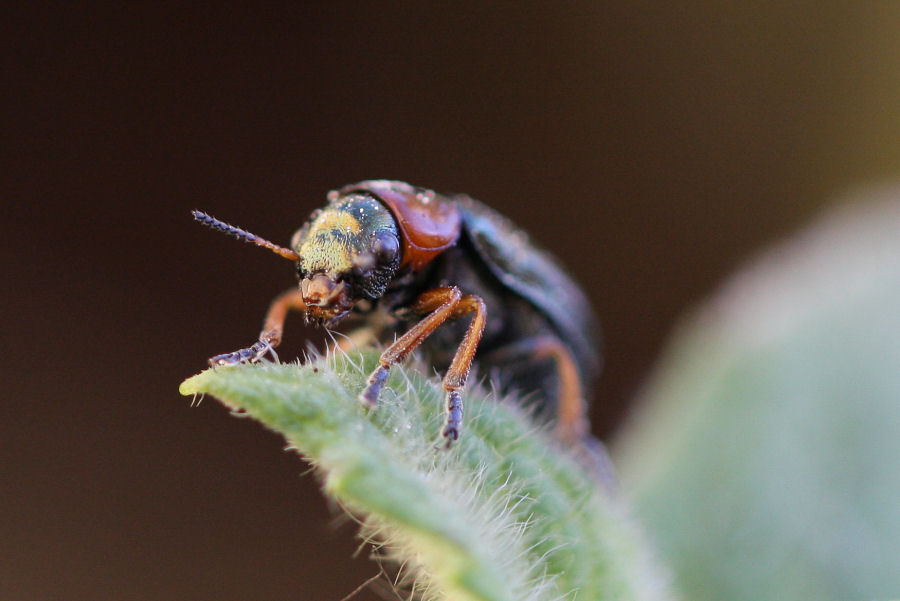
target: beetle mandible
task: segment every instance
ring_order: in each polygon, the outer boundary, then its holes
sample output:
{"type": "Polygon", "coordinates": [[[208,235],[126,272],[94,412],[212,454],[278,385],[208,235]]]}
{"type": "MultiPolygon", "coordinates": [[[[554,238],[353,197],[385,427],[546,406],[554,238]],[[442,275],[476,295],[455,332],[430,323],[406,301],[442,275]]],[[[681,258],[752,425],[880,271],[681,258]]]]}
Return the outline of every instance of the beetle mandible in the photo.
{"type": "Polygon", "coordinates": [[[404,360],[420,344],[435,365],[446,370],[442,384],[446,394],[446,422],[442,432],[448,443],[459,438],[463,411],[462,394],[473,360],[499,377],[500,389],[530,393],[539,417],[555,421],[558,436],[571,444],[585,437],[588,427],[585,402],[601,364],[595,318],[585,295],[551,255],[533,245],[526,234],[497,212],[465,195],[446,196],[398,181],[369,180],[329,192],[327,207],[314,212],[286,249],[196,210],[193,217],[207,226],[268,249],[296,263],[299,286],[282,293],[271,303],[259,340],[249,347],[210,358],[210,366],[228,366],[258,361],[280,344],[288,310],[302,311],[309,323],[331,327],[353,312],[374,323],[373,314],[394,318],[380,334],[400,335],[386,347],[358,400],[374,409],[391,366],[404,360]]]}

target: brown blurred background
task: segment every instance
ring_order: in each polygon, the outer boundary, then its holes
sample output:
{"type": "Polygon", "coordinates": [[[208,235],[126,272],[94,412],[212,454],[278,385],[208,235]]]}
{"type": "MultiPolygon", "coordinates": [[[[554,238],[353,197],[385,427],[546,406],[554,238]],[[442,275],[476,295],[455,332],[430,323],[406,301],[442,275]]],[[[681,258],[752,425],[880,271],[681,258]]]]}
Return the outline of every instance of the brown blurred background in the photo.
{"type": "MultiPolygon", "coordinates": [[[[353,561],[354,527],[336,520],[300,459],[281,451],[283,441],[208,401],[195,410],[176,393],[179,381],[204,367],[206,357],[252,341],[271,297],[294,282],[289,264],[193,224],[188,211],[198,207],[283,244],[331,188],[364,178],[396,178],[450,192],[465,191],[511,216],[563,259],[585,285],[605,326],[606,368],[593,409],[596,434],[611,434],[678,317],[757,248],[788,233],[846,188],[897,177],[900,165],[900,4],[857,4],[843,10],[817,3],[765,9],[710,3],[681,8],[635,3],[616,9],[577,2],[526,8],[517,4],[277,4],[200,8],[109,6],[76,11],[63,2],[5,11],[3,19],[2,249],[0,455],[0,599],[339,599],[377,571],[363,552],[353,561]]],[[[304,330],[293,320],[282,357],[292,358],[303,345],[304,330]]]]}

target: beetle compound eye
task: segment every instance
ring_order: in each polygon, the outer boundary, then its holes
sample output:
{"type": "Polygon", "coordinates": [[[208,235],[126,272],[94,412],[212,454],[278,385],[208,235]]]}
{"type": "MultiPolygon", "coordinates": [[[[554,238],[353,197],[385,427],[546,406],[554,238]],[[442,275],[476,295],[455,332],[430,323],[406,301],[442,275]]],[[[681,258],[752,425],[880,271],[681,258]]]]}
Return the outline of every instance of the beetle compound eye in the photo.
{"type": "Polygon", "coordinates": [[[398,259],[399,253],[399,241],[396,235],[391,233],[381,232],[376,238],[373,244],[373,250],[375,257],[379,264],[384,265],[389,265],[393,263],[398,259]]]}

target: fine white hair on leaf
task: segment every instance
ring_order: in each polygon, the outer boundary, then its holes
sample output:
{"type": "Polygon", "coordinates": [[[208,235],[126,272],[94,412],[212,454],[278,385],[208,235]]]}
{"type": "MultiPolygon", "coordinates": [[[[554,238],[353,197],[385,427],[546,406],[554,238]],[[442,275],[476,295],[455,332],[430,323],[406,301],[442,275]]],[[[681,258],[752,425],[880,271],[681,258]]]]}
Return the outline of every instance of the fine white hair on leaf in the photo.
{"type": "Polygon", "coordinates": [[[359,554],[366,548],[377,562],[394,564],[386,582],[395,597],[432,601],[465,598],[529,601],[570,601],[576,597],[594,599],[598,590],[614,591],[618,597],[659,601],[665,597],[625,593],[640,589],[613,577],[604,590],[594,572],[598,562],[611,574],[622,561],[618,544],[602,539],[602,532],[620,527],[622,516],[548,433],[548,427],[531,420],[512,397],[499,395],[494,381],[479,382],[473,373],[466,389],[465,435],[447,450],[440,436],[446,394],[439,379],[416,354],[405,364],[393,366],[379,407],[374,411],[363,409],[355,397],[378,358],[377,349],[348,353],[331,343],[322,358],[310,351],[303,368],[241,366],[214,377],[234,378],[234,389],[245,395],[251,387],[255,396],[242,400],[228,392],[230,404],[246,406],[250,414],[289,437],[288,448],[301,451],[314,467],[332,504],[360,526],[359,554]],[[495,579],[497,595],[473,596],[472,581],[466,573],[495,579]],[[283,398],[286,410],[278,413],[283,398]]]}

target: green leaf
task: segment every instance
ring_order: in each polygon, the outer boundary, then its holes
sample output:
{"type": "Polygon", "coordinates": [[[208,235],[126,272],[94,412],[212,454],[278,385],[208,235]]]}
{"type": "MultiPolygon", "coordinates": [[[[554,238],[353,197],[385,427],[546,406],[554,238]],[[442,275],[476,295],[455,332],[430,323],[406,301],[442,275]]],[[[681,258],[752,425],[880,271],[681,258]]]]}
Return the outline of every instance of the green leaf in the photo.
{"type": "Polygon", "coordinates": [[[601,486],[593,473],[531,421],[514,402],[500,400],[477,385],[466,390],[466,412],[461,439],[446,451],[439,436],[443,419],[443,392],[435,379],[423,377],[423,368],[394,367],[377,411],[366,410],[355,400],[378,356],[371,350],[361,356],[338,355],[305,365],[257,365],[205,371],[185,381],[179,389],[183,395],[212,394],[233,410],[245,413],[285,436],[292,446],[317,468],[326,493],[363,520],[363,536],[383,543],[387,554],[407,570],[407,580],[427,599],[498,601],[549,600],[668,599],[666,583],[622,502],[601,486]]]}
{"type": "Polygon", "coordinates": [[[656,536],[686,597],[698,600],[864,600],[896,597],[900,591],[900,201],[896,189],[877,202],[847,206],[769,253],[736,277],[678,333],[646,390],[643,410],[616,450],[626,487],[634,491],[639,513],[656,536]]]}

